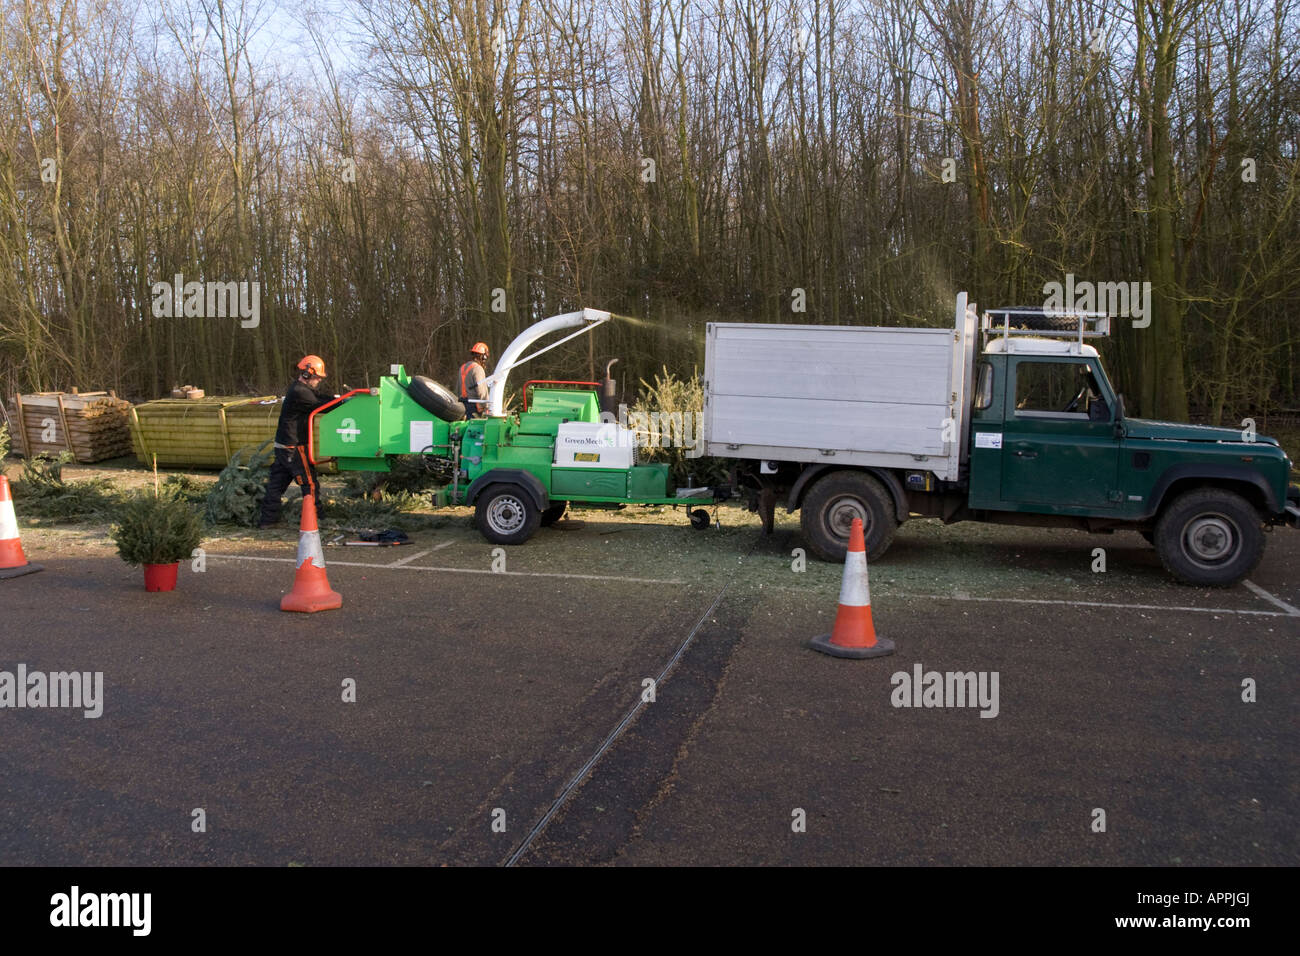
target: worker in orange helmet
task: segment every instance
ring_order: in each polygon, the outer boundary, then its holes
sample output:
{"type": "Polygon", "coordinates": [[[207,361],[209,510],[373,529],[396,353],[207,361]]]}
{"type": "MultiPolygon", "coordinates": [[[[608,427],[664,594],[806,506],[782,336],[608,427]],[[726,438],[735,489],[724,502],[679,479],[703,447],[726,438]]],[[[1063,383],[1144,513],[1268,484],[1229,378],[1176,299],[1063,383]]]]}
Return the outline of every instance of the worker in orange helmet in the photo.
{"type": "Polygon", "coordinates": [[[279,523],[283,493],[291,482],[296,481],[302,488],[303,495],[312,494],[319,514],[322,506],[317,473],[307,454],[308,430],[308,416],[313,410],[336,397],[319,389],[326,374],[324,361],[318,355],[306,355],[295,365],[296,377],[286,392],[279,418],[274,443],[274,459],[262,501],[259,528],[267,528],[279,523]]]}
{"type": "Polygon", "coordinates": [[[469,358],[460,366],[459,379],[459,396],[465,407],[466,418],[486,417],[489,388],[486,382],[487,375],[485,367],[489,354],[488,346],[482,342],[477,342],[469,349],[469,358]]]}

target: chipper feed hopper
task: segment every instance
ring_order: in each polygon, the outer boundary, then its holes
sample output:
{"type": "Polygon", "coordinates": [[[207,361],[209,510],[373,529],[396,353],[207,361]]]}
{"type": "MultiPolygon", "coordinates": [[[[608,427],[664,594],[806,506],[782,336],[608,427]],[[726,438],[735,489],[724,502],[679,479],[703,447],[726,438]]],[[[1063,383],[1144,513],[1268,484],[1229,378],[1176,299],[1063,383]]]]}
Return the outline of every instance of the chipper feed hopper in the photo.
{"type": "MultiPolygon", "coordinates": [[[[312,461],[334,458],[340,470],[389,471],[392,456],[421,455],[446,478],[446,501],[476,507],[476,523],[484,537],[495,544],[519,544],[561,517],[570,501],[603,505],[712,504],[712,489],[691,489],[689,494],[673,494],[667,464],[638,464],[637,434],[613,421],[602,420],[597,383],[538,381],[526,383],[523,410],[506,415],[502,409],[507,375],[516,366],[611,319],[609,313],[586,310],[549,318],[527,329],[504,352],[489,381],[488,418],[465,420],[463,406],[449,391],[424,376],[411,376],[398,364],[374,388],[353,390],[312,413],[312,461]],[[523,358],[521,353],[535,340],[551,332],[575,327],[579,330],[523,358]]],[[[699,508],[689,514],[694,527],[708,527],[709,513],[699,508]]]]}

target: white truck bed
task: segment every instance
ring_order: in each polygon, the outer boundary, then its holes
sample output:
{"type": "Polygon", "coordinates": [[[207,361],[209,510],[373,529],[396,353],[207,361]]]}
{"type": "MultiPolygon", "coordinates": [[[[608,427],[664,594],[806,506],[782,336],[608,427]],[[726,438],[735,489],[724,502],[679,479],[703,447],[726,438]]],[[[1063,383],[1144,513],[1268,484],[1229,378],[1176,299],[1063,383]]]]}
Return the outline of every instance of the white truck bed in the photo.
{"type": "Polygon", "coordinates": [[[969,391],[975,333],[973,311],[967,312],[964,293],[958,303],[956,328],[943,329],[732,323],[709,323],[706,340],[704,424],[705,454],[726,457],[930,470],[947,481],[958,477],[968,423],[969,391]]]}

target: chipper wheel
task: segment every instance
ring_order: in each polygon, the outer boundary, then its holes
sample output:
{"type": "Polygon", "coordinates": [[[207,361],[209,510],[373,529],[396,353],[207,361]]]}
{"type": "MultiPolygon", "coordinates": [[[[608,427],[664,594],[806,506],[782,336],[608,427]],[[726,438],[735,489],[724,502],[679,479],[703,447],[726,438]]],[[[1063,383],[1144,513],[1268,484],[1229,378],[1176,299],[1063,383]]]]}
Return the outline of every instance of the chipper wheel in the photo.
{"type": "Polygon", "coordinates": [[[488,486],[477,498],[476,511],[476,523],[480,531],[487,540],[495,544],[513,545],[520,544],[529,539],[538,529],[541,519],[541,514],[526,491],[518,485],[500,483],[488,486]]]}

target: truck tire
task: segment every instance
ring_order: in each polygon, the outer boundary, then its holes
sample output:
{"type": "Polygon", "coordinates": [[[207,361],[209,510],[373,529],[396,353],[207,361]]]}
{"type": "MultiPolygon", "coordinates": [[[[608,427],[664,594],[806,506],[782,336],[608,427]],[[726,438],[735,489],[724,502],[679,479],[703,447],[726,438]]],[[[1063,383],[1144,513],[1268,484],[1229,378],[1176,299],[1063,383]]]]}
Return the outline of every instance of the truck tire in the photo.
{"type": "Polygon", "coordinates": [[[447,389],[426,376],[412,376],[406,391],[420,406],[443,421],[450,422],[461,421],[465,416],[464,405],[447,389]]]}
{"type": "Polygon", "coordinates": [[[1163,512],[1156,525],[1154,543],[1163,566],[1180,581],[1197,586],[1228,587],[1245,578],[1258,564],[1263,555],[1264,537],[1261,517],[1252,505],[1238,494],[1218,488],[1205,488],[1180,494],[1163,512]]]}
{"type": "Polygon", "coordinates": [[[862,518],[868,561],[876,561],[886,552],[898,527],[898,522],[890,494],[878,480],[867,474],[855,471],[834,471],[815,480],[803,499],[801,507],[801,526],[804,538],[813,554],[824,561],[843,562],[847,549],[852,518],[862,518]]]}
{"type": "Polygon", "coordinates": [[[483,537],[494,544],[511,545],[521,544],[530,538],[539,527],[541,515],[528,492],[518,485],[499,483],[488,486],[477,496],[475,521],[483,537]]]}
{"type": "Polygon", "coordinates": [[[565,513],[568,504],[567,500],[566,501],[552,502],[550,506],[540,514],[540,525],[543,527],[549,527],[559,520],[565,513]]]}

